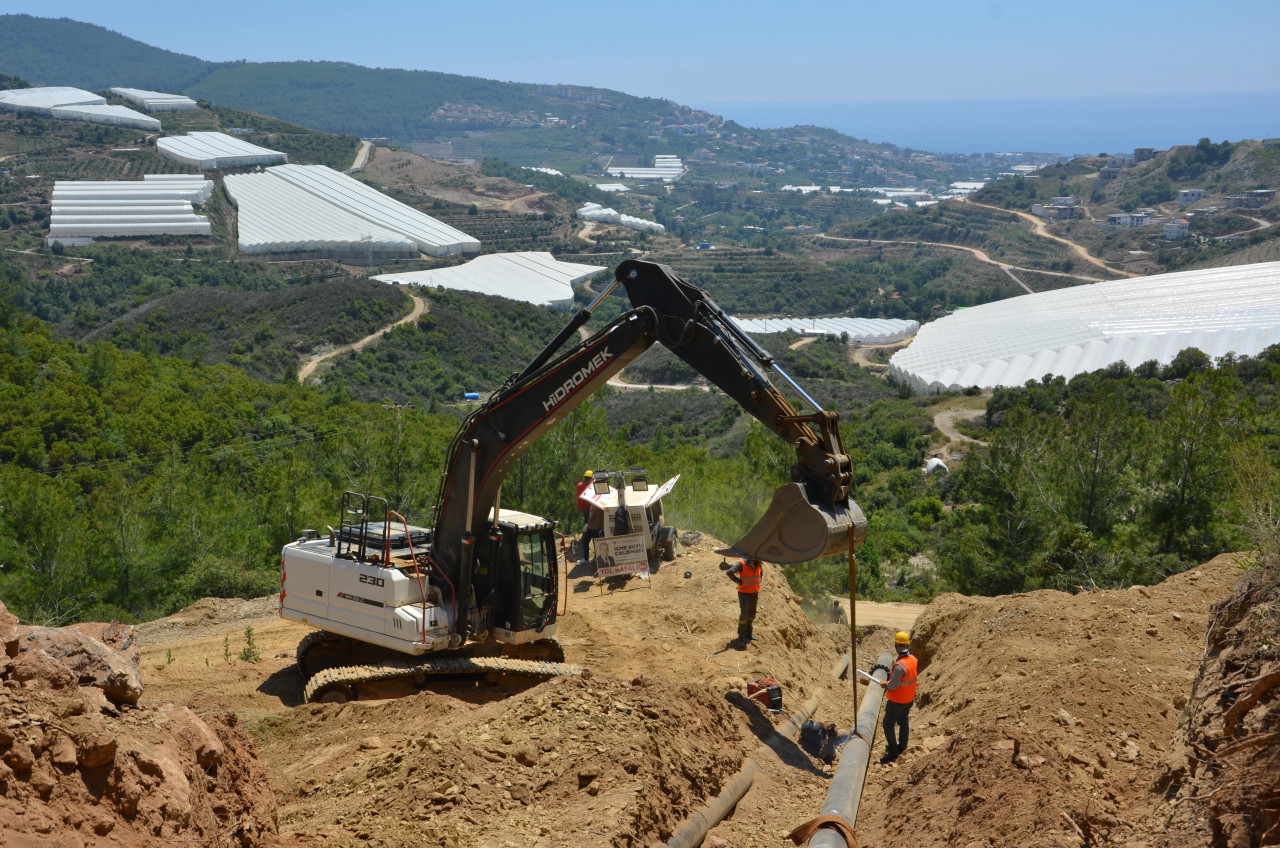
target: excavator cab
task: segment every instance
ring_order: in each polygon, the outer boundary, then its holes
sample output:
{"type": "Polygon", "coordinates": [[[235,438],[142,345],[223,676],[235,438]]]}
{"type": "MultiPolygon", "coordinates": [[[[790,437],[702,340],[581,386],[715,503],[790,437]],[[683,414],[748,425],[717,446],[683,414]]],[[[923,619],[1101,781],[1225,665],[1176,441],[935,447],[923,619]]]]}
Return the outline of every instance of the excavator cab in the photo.
{"type": "Polygon", "coordinates": [[[503,509],[495,527],[490,513],[490,529],[487,555],[478,556],[475,577],[479,598],[483,595],[487,601],[480,604],[477,632],[492,628],[497,641],[509,644],[518,644],[549,638],[554,634],[557,607],[559,562],[556,549],[555,524],[550,520],[518,511],[503,509]]]}

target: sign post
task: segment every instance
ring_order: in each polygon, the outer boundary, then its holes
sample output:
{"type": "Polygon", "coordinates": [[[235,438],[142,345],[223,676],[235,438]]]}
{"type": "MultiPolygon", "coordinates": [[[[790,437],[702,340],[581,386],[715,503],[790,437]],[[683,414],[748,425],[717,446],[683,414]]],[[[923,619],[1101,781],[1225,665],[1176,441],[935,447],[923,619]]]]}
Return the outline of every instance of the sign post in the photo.
{"type": "Polygon", "coordinates": [[[601,578],[625,575],[648,571],[649,567],[648,558],[643,534],[636,533],[627,535],[592,539],[594,555],[600,564],[597,569],[597,577],[601,578]]]}

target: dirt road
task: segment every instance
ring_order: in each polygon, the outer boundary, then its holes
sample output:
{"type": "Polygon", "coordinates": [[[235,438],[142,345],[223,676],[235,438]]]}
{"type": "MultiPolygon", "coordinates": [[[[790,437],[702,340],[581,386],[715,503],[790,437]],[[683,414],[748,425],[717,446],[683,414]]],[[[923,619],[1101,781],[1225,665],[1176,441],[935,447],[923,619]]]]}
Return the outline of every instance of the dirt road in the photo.
{"type": "Polygon", "coordinates": [[[365,166],[372,151],[373,147],[372,143],[367,141],[361,140],[359,149],[352,166],[348,171],[349,172],[362,170],[365,166]]]}
{"type": "Polygon", "coordinates": [[[304,384],[322,362],[340,355],[365,348],[379,338],[388,330],[397,326],[415,321],[429,309],[424,297],[406,288],[405,293],[415,302],[412,311],[406,316],[353,343],[307,357],[303,361],[298,373],[298,382],[304,384]]]}
{"type": "Polygon", "coordinates": [[[1060,243],[1070,248],[1075,255],[1109,274],[1131,277],[1141,276],[1131,272],[1114,269],[1109,266],[1102,260],[1092,255],[1082,246],[1072,241],[1049,232],[1044,220],[1025,212],[975,202],[967,198],[960,198],[961,202],[996,211],[1014,214],[1032,224],[1033,230],[1040,236],[1060,243]]]}
{"type": "Polygon", "coordinates": [[[1017,266],[995,260],[982,250],[968,246],[946,243],[910,240],[894,240],[862,239],[830,236],[825,234],[818,234],[817,237],[831,240],[856,243],[907,245],[919,244],[934,247],[957,250],[966,252],[983,262],[998,267],[1014,282],[1028,293],[1036,293],[1013,272],[1017,271],[1030,272],[1043,275],[1065,277],[1086,282],[1101,282],[1103,279],[1017,266]]]}
{"type": "MultiPolygon", "coordinates": [[[[893,631],[910,631],[920,614],[926,609],[926,605],[897,602],[876,602],[860,600],[857,602],[856,621],[858,628],[875,627],[883,627],[893,631]]],[[[850,615],[850,606],[848,598],[838,597],[836,598],[846,615],[850,615]]]]}

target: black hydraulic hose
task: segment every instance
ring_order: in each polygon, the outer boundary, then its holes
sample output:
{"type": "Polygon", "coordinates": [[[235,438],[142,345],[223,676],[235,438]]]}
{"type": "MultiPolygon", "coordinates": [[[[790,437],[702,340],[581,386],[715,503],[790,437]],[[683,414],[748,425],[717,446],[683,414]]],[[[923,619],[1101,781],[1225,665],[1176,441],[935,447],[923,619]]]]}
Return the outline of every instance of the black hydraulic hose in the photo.
{"type": "Polygon", "coordinates": [[[592,314],[602,300],[617,286],[618,282],[614,280],[587,305],[577,312],[570,322],[566,324],[552,341],[514,378],[509,383],[513,385],[521,382],[529,376],[539,370],[572,335],[589,320],[592,314]]]}

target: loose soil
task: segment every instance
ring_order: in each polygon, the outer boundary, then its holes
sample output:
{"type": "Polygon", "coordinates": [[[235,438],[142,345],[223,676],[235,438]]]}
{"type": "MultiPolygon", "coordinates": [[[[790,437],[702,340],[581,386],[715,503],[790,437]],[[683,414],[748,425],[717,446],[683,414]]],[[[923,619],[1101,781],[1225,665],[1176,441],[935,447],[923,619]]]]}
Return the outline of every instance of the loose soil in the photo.
{"type": "MultiPolygon", "coordinates": [[[[712,540],[705,538],[650,578],[605,585],[575,569],[568,580],[567,609],[558,633],[569,661],[587,666],[589,676],[548,681],[505,697],[481,687],[344,705],[302,705],[293,647],[308,629],[277,618],[274,598],[245,601],[206,600],[170,618],[138,627],[145,687],[142,702],[214,697],[252,732],[278,804],[280,840],[295,845],[646,846],[664,842],[682,819],[721,789],[749,755],[760,765],[754,786],[704,843],[709,846],[780,846],[790,829],[818,814],[831,772],[771,730],[812,695],[819,694],[818,718],[848,728],[855,711],[850,682],[831,677],[849,637],[847,626],[811,623],[777,569],[767,569],[754,642],[745,652],[725,647],[736,631],[737,602],[712,540]],[[744,681],[768,675],[784,688],[784,712],[772,715],[744,696],[744,681]],[[260,662],[241,661],[250,626],[260,662]]],[[[1171,822],[1164,792],[1157,787],[1202,659],[1211,606],[1226,597],[1240,576],[1235,557],[1226,556],[1153,587],[1076,594],[1048,591],[995,598],[940,597],[926,608],[911,630],[922,673],[909,750],[892,766],[871,765],[859,818],[859,838],[865,846],[1032,846],[1101,844],[1164,845],[1171,822]]],[[[865,669],[890,645],[895,626],[862,628],[857,664],[865,669]]]]}
{"type": "Polygon", "coordinates": [[[459,204],[474,205],[481,209],[498,209],[517,212],[567,211],[560,208],[564,201],[506,179],[482,176],[477,165],[461,165],[436,161],[411,152],[386,148],[375,148],[361,175],[384,190],[398,189],[459,204]]]}

